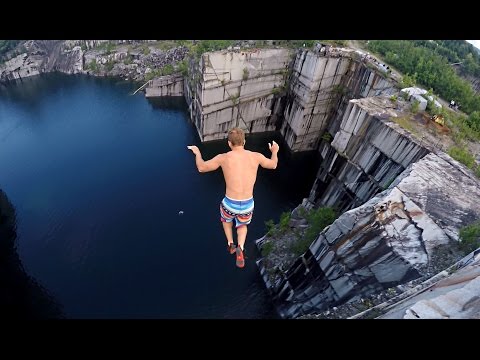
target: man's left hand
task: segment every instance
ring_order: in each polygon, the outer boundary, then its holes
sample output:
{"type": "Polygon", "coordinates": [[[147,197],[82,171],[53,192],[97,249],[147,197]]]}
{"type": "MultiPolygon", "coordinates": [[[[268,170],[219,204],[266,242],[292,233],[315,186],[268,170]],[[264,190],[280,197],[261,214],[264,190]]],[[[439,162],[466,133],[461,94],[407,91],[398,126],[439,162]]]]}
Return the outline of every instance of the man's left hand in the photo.
{"type": "Polygon", "coordinates": [[[191,146],[187,146],[188,149],[192,151],[195,155],[200,154],[200,151],[198,147],[193,145],[191,146]]]}

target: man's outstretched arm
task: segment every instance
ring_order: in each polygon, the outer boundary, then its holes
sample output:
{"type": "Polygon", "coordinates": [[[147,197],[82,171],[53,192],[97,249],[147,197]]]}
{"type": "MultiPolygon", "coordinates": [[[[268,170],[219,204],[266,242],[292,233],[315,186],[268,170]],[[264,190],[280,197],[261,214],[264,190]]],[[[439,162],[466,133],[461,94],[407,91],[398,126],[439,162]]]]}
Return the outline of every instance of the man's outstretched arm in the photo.
{"type": "Polygon", "coordinates": [[[278,163],[278,159],[277,154],[279,150],[279,148],[278,144],[274,141],[273,140],[271,145],[269,142],[269,148],[272,153],[270,160],[263,155],[264,154],[258,153],[260,166],[267,169],[276,169],[278,163]]]}
{"type": "Polygon", "coordinates": [[[197,146],[187,146],[187,148],[191,150],[195,155],[196,165],[199,172],[206,172],[213,171],[217,169],[221,166],[221,159],[223,154],[220,154],[216,156],[210,160],[206,161],[203,160],[201,153],[197,146]]]}

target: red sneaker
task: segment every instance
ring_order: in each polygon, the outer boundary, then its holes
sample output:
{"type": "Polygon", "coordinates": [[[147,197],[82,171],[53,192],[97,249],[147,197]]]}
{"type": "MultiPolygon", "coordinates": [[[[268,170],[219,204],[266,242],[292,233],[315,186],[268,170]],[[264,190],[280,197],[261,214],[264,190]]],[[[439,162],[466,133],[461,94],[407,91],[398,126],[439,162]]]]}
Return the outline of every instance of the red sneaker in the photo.
{"type": "Polygon", "coordinates": [[[236,250],[236,245],[233,243],[231,243],[227,245],[227,250],[228,250],[230,254],[234,254],[236,250]]]}
{"type": "Polygon", "coordinates": [[[239,246],[236,249],[236,266],[240,268],[243,268],[245,265],[245,261],[243,252],[239,246]]]}

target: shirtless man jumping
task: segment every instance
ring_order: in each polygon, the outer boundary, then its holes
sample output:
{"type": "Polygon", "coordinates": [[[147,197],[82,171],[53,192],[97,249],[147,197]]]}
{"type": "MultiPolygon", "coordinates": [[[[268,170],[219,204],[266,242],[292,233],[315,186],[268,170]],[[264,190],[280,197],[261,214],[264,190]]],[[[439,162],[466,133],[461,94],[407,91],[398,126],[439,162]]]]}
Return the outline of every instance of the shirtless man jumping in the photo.
{"type": "Polygon", "coordinates": [[[208,161],[204,161],[200,151],[197,146],[187,146],[195,155],[196,165],[199,172],[208,172],[216,170],[221,166],[226,184],[225,196],[220,204],[220,217],[227,240],[228,251],[232,254],[236,253],[236,265],[242,269],[245,264],[243,252],[247,233],[247,225],[251,223],[254,207],[253,190],[257,174],[258,166],[268,169],[276,169],[278,161],[277,154],[279,150],[278,144],[274,141],[268,144],[272,154],[270,159],[266,158],[263,154],[256,152],[249,151],[244,149],[245,141],[245,134],[243,130],[239,128],[233,128],[228,133],[228,144],[231,151],[216,156],[208,161]],[[232,227],[234,218],[236,226],[238,247],[236,247],[233,241],[232,227]]]}

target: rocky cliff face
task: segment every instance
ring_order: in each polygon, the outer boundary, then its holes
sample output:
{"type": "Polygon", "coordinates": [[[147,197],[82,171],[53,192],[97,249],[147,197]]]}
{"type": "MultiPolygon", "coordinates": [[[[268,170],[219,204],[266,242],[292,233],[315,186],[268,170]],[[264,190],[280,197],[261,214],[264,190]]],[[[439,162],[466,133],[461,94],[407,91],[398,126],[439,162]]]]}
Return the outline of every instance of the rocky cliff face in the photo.
{"type": "Polygon", "coordinates": [[[145,89],[145,97],[153,97],[174,96],[176,97],[184,95],[184,77],[180,75],[171,75],[154,79],[150,81],[148,85],[145,89]]]}
{"type": "Polygon", "coordinates": [[[303,50],[298,51],[290,78],[284,113],[285,120],[282,125],[281,131],[291,150],[298,151],[316,150],[323,134],[328,129],[331,134],[335,133],[338,125],[336,120],[344,111],[350,99],[394,93],[398,91],[393,80],[384,77],[364,64],[354,51],[344,50],[317,51],[303,50]]]}
{"type": "MultiPolygon", "coordinates": [[[[331,225],[322,231],[306,252],[285,272],[282,278],[269,287],[282,317],[292,317],[320,311],[360,297],[369,295],[416,278],[432,276],[437,249],[457,242],[459,228],[480,217],[480,181],[463,166],[446,155],[430,153],[418,161],[411,164],[395,181],[391,186],[362,205],[343,214],[331,225]]],[[[260,259],[259,264],[267,283],[268,279],[260,259]]]]}
{"type": "Polygon", "coordinates": [[[65,46],[65,41],[39,40],[28,40],[23,45],[27,51],[7,61],[2,65],[0,65],[0,81],[6,81],[13,80],[35,75],[42,73],[54,71],[59,71],[71,74],[83,72],[83,52],[80,46],[76,46],[72,48],[65,46]]]}
{"type": "Polygon", "coordinates": [[[316,149],[320,138],[331,118],[332,110],[337,104],[337,100],[343,79],[350,65],[350,59],[346,57],[340,57],[320,56],[310,51],[299,51],[295,60],[289,86],[284,113],[285,120],[282,125],[281,131],[291,149],[295,151],[302,151],[316,149]]]}
{"type": "Polygon", "coordinates": [[[322,158],[322,162],[308,200],[319,206],[335,206],[342,212],[364,203],[377,193],[387,188],[407,166],[418,160],[429,152],[429,151],[407,132],[391,121],[384,121],[392,116],[396,117],[403,116],[398,104],[394,104],[384,96],[351,100],[339,121],[338,129],[334,134],[333,142],[323,140],[318,148],[322,158]]]}
{"type": "Polygon", "coordinates": [[[225,138],[225,130],[233,126],[240,126],[248,132],[257,132],[280,130],[292,151],[316,150],[323,134],[327,131],[335,133],[335,121],[345,109],[350,99],[385,94],[391,94],[398,91],[394,81],[381,75],[367,66],[354,51],[332,49],[328,51],[322,50],[299,50],[295,53],[286,49],[272,49],[225,51],[204,54],[199,63],[191,67],[192,80],[186,84],[186,97],[191,113],[192,120],[196,125],[200,138],[204,141],[225,138]]]}
{"type": "Polygon", "coordinates": [[[186,97],[192,120],[196,126],[201,140],[206,141],[225,138],[227,129],[236,126],[245,129],[247,133],[271,131],[275,130],[282,110],[279,95],[285,91],[285,82],[292,53],[289,49],[258,49],[254,50],[213,52],[204,54],[199,61],[192,69],[192,81],[186,86],[186,97]]]}

